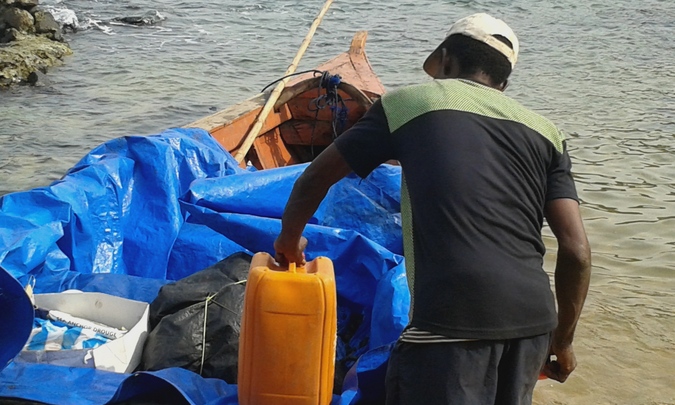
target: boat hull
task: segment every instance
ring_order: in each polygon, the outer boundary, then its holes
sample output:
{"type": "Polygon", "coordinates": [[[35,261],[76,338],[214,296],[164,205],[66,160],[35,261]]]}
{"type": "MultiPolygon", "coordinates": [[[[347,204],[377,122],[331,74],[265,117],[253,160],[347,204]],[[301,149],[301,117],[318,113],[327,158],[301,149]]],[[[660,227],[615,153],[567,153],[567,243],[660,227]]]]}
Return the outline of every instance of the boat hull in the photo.
{"type": "MultiPolygon", "coordinates": [[[[260,169],[265,169],[309,162],[338,136],[360,119],[374,101],[384,93],[384,87],[374,72],[365,53],[366,31],[361,31],[354,36],[349,50],[318,66],[316,70],[340,77],[337,93],[343,102],[346,112],[336,125],[335,108],[316,108],[327,95],[327,90],[320,87],[321,77],[311,73],[301,75],[289,82],[277,101],[272,112],[265,119],[259,134],[241,163],[242,167],[248,164],[260,169]]],[[[254,125],[270,94],[262,93],[219,112],[186,125],[207,130],[233,156],[240,150],[248,133],[254,125]]]]}

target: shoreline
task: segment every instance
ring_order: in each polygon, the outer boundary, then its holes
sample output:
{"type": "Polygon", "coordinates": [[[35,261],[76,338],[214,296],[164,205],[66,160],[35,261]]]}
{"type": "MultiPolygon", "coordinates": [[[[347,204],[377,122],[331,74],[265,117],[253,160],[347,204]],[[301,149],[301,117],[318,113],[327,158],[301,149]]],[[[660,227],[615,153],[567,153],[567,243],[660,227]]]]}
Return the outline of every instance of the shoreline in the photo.
{"type": "Polygon", "coordinates": [[[72,54],[72,50],[63,38],[61,25],[54,19],[52,14],[39,7],[39,0],[0,0],[0,89],[7,88],[14,84],[28,83],[34,85],[42,81],[43,76],[50,67],[62,64],[65,57],[72,54]]]}

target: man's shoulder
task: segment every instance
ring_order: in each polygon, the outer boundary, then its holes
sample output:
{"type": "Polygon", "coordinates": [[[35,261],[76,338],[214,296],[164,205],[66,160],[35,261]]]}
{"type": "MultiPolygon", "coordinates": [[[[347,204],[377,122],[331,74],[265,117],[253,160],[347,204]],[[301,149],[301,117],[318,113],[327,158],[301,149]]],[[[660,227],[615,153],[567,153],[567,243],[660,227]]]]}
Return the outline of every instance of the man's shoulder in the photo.
{"type": "Polygon", "coordinates": [[[501,105],[500,118],[517,122],[535,131],[552,143],[556,150],[562,152],[564,148],[563,145],[565,138],[564,134],[551,120],[529,108],[512,98],[504,95],[505,100],[501,105]]]}
{"type": "Polygon", "coordinates": [[[447,91],[437,80],[423,83],[404,86],[384,94],[381,99],[382,106],[390,126],[391,133],[410,121],[428,112],[446,108],[442,101],[447,98],[447,91]]]}
{"type": "Polygon", "coordinates": [[[564,135],[552,121],[522,104],[502,91],[473,82],[464,80],[457,80],[462,84],[453,83],[457,93],[461,94],[461,108],[467,111],[491,118],[516,122],[525,126],[538,133],[551,142],[558,151],[563,151],[564,135]]]}

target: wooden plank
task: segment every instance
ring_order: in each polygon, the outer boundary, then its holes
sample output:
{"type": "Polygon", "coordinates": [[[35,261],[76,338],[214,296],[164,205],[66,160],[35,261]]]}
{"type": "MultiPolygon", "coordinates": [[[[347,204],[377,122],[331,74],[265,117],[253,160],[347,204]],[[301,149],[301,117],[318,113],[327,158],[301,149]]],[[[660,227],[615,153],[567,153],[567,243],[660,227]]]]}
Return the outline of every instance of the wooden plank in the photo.
{"type": "Polygon", "coordinates": [[[328,145],[333,142],[332,126],[330,122],[320,121],[307,121],[291,120],[283,124],[279,127],[282,138],[287,145],[304,145],[308,146],[312,145],[317,146],[323,145],[324,146],[328,145]]]}
{"type": "MultiPolygon", "coordinates": [[[[210,132],[214,137],[228,152],[233,153],[238,150],[242,143],[244,138],[254,124],[254,122],[260,111],[261,107],[249,111],[230,122],[217,128],[212,129],[210,132]]],[[[285,105],[280,108],[279,112],[271,113],[265,121],[262,127],[261,133],[267,132],[277,127],[288,120],[292,118],[291,111],[285,105]]]]}
{"type": "Polygon", "coordinates": [[[256,138],[253,144],[253,149],[255,149],[256,156],[259,162],[260,168],[265,169],[288,166],[289,165],[299,163],[291,154],[284,144],[280,134],[279,128],[274,128],[274,129],[256,138]]]}
{"type": "Polygon", "coordinates": [[[202,118],[187,125],[185,127],[201,128],[209,131],[229,124],[254,110],[260,110],[264,104],[266,99],[266,94],[259,94],[255,96],[206,117],[202,118]]]}
{"type": "MultiPolygon", "coordinates": [[[[312,98],[307,96],[312,92],[308,92],[289,101],[286,104],[293,118],[299,120],[314,120],[315,118],[321,121],[332,121],[332,111],[328,107],[321,109],[318,113],[309,109],[314,107],[311,103],[312,98]]],[[[345,94],[341,94],[345,100],[345,104],[348,110],[348,116],[347,120],[350,124],[349,127],[364,114],[367,108],[350,99],[345,94]]]]}
{"type": "Polygon", "coordinates": [[[367,39],[368,35],[367,31],[358,31],[352,39],[348,53],[354,55],[359,55],[365,53],[365,46],[367,39]]]}
{"type": "MultiPolygon", "coordinates": [[[[365,45],[367,38],[367,31],[359,31],[354,36],[350,45],[349,51],[345,52],[315,68],[321,71],[327,71],[332,74],[339,74],[343,81],[350,83],[372,98],[380,97],[386,90],[372,68],[367,58],[365,51],[365,45]]],[[[289,86],[313,77],[313,73],[309,73],[300,75],[289,82],[289,86]]]]}

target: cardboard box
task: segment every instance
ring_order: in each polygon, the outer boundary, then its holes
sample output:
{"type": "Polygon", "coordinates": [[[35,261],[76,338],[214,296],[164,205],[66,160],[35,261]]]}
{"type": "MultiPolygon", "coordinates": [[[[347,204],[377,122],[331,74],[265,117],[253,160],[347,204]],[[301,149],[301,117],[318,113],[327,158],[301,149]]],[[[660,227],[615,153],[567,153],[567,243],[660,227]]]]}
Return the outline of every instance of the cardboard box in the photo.
{"type": "Polygon", "coordinates": [[[34,296],[35,304],[42,309],[63,311],[71,315],[118,328],[123,328],[129,331],[125,335],[93,349],[49,351],[33,351],[23,350],[16,360],[35,363],[43,363],[75,367],[88,367],[122,373],[132,373],[140,363],[144,345],[148,332],[149,303],[136,301],[101,293],[75,292],[69,292],[46,294],[38,294],[34,296]]]}

